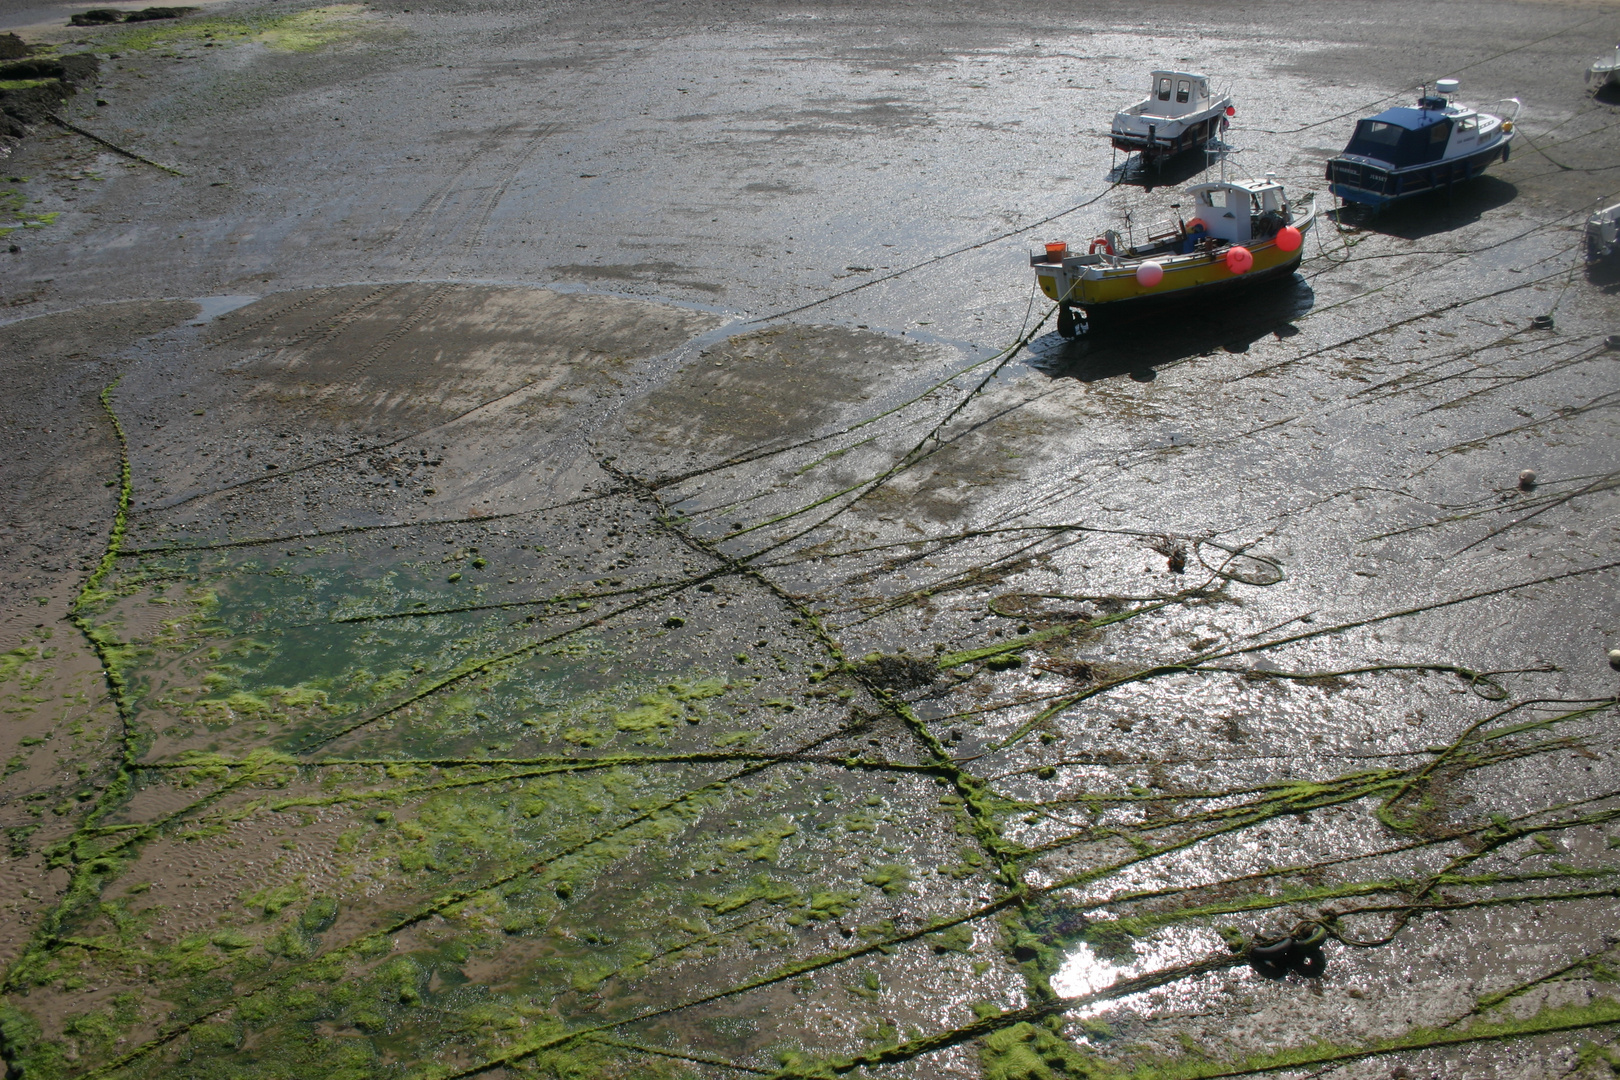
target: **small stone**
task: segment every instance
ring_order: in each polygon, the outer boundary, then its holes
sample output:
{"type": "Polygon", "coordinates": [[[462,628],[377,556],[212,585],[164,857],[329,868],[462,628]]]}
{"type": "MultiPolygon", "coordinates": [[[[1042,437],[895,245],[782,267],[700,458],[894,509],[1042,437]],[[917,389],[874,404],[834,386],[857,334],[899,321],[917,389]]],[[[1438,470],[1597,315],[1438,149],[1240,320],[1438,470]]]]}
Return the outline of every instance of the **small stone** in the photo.
{"type": "Polygon", "coordinates": [[[1518,476],[1518,489],[1525,492],[1533,491],[1536,486],[1536,473],[1530,469],[1525,469],[1520,472],[1518,476]]]}
{"type": "Polygon", "coordinates": [[[1608,661],[1611,668],[1620,672],[1620,649],[1610,649],[1607,654],[1608,661]]]}

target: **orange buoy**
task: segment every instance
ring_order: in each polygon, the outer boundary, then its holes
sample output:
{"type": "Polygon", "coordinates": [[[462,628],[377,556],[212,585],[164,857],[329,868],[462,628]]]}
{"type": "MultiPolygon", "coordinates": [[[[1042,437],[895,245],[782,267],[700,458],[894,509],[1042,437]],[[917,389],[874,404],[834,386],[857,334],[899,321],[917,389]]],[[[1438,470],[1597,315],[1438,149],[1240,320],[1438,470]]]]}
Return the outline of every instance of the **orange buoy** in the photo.
{"type": "Polygon", "coordinates": [[[1253,255],[1247,248],[1240,246],[1232,246],[1227,252],[1225,260],[1227,268],[1234,274],[1242,274],[1247,272],[1252,268],[1254,261],[1253,255]]]}
{"type": "Polygon", "coordinates": [[[1290,253],[1299,249],[1302,243],[1302,235],[1299,229],[1287,224],[1277,232],[1275,242],[1278,249],[1284,252],[1290,253]]]}

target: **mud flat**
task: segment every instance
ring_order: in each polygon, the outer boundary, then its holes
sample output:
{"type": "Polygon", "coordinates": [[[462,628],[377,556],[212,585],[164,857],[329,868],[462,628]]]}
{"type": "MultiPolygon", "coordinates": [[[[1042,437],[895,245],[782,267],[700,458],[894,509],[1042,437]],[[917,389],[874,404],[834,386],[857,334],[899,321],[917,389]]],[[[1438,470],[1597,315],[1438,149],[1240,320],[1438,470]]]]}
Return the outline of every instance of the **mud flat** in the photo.
{"type": "Polygon", "coordinates": [[[180,20],[53,31],[101,58],[104,101],[71,98],[64,119],[183,173],[164,173],[62,129],[39,131],[12,155],[3,364],[0,872],[0,1054],[18,1077],[1128,1077],[1603,1077],[1617,1060],[1615,671],[1615,276],[1581,265],[1579,219],[1615,185],[1616,104],[1585,94],[1570,54],[1620,29],[1605,5],[1428,5],[1394,26],[1380,5],[1345,5],[1332,25],[1289,4],[1255,4],[1241,32],[1197,6],[1012,7],[989,17],[913,6],[566,11],[412,3],[284,8],[220,3],[180,20]],[[1452,197],[1325,223],[1297,277],[1236,304],[1064,342],[1030,292],[1025,245],[1152,223],[1175,210],[1176,186],[1121,184],[1096,126],[1166,57],[1232,77],[1241,116],[1229,165],[1312,191],[1351,122],[1425,77],[1461,71],[1468,99],[1525,98],[1513,159],[1452,197]]]}

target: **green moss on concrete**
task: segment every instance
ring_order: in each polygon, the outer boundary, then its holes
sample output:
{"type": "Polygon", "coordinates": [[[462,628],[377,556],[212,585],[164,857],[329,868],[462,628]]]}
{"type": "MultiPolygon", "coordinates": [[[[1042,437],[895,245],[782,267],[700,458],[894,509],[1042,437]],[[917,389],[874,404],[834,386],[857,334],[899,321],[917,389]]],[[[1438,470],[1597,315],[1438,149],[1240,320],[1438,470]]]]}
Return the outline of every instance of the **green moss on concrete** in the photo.
{"type": "Polygon", "coordinates": [[[981,1044],[980,1057],[984,1080],[1120,1080],[1122,1074],[1091,1055],[1082,1051],[1044,1026],[1025,1022],[1008,1027],[985,1038],[981,1044]]]}

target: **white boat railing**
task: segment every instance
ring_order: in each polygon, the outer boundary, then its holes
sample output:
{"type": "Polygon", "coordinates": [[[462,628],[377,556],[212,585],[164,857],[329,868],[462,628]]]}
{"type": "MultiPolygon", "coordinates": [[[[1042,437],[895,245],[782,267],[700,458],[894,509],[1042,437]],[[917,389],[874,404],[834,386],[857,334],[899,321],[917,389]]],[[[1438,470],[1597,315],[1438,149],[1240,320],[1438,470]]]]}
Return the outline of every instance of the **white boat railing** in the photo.
{"type": "Polygon", "coordinates": [[[1511,124],[1516,124],[1520,111],[1522,110],[1523,104],[1519,98],[1514,97],[1510,98],[1498,99],[1483,106],[1477,111],[1482,111],[1500,104],[1504,104],[1511,103],[1514,107],[1513,116],[1504,118],[1511,124]]]}

